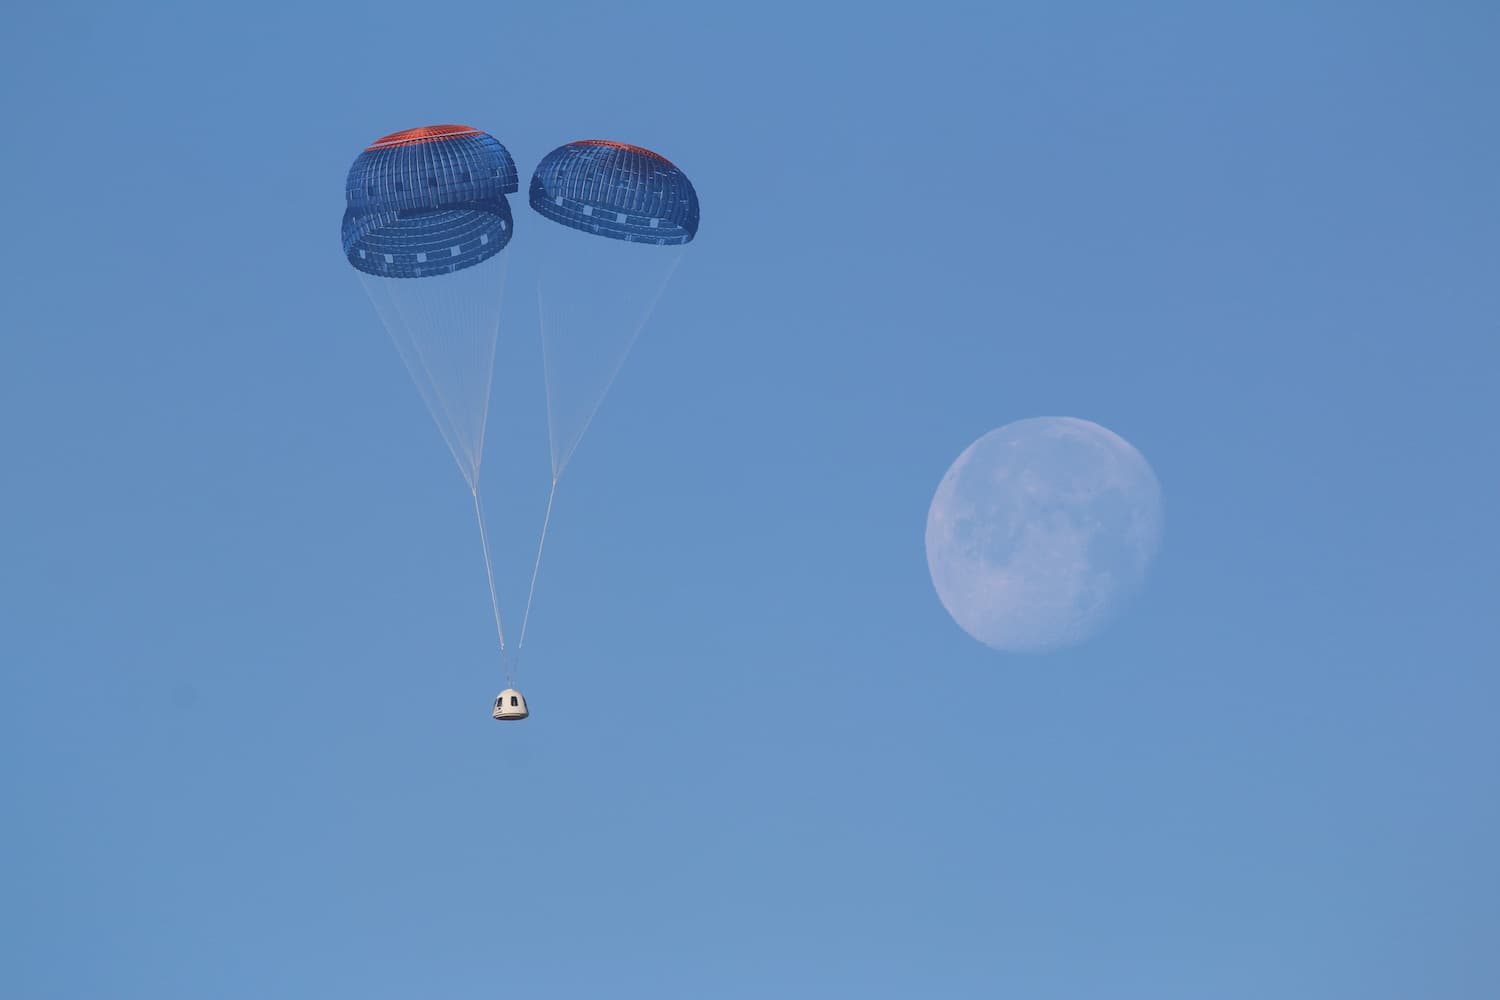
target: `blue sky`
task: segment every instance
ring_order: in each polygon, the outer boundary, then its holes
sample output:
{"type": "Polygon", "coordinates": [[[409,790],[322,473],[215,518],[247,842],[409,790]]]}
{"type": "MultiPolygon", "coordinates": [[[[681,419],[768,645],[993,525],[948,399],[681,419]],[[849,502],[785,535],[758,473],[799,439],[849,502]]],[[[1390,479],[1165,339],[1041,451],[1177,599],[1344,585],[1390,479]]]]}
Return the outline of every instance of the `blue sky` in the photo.
{"type": "MultiPolygon", "coordinates": [[[[18,997],[652,997],[1482,998],[1500,993],[1500,823],[1495,398],[1500,142],[1494,123],[1500,14],[1484,3],[869,5],[853,16],[832,5],[372,4],[29,6],[11,15],[0,49],[6,117],[5,365],[0,370],[0,662],[5,710],[4,993],[18,997]],[[602,136],[659,148],[691,175],[704,204],[701,235],[564,480],[522,680],[534,718],[502,728],[486,717],[500,681],[466,491],[336,243],[344,170],[375,136],[440,121],[475,124],[505,141],[525,173],[557,143],[602,136]],[[1041,414],[1085,417],[1122,434],[1153,463],[1167,500],[1165,546],[1143,596],[1088,645],[1044,656],[1003,657],[963,635],[932,594],[921,543],[927,502],[952,458],[987,429],[1041,414]]],[[[507,593],[522,586],[546,459],[491,481],[507,593]]]]}

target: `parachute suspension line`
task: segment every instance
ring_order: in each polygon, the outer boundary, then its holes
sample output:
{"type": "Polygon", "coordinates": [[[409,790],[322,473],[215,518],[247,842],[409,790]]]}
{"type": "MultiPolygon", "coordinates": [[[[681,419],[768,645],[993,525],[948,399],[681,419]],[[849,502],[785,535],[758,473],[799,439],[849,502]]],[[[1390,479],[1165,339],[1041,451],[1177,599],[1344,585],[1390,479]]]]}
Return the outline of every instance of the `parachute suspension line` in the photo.
{"type": "Polygon", "coordinates": [[[623,350],[594,401],[581,427],[562,452],[558,451],[558,430],[554,418],[554,387],[547,313],[542,287],[538,286],[538,308],[542,346],[545,388],[547,400],[548,432],[553,462],[553,475],[532,572],[515,655],[518,662],[523,648],[539,575],[539,571],[559,483],[563,473],[621,371],[634,346],[654,312],[681,260],[680,254],[674,258],[631,332],[623,350]]]}
{"type": "Polygon", "coordinates": [[[519,637],[516,647],[516,658],[519,660],[526,636],[530,611],[532,607],[540,565],[558,484],[558,480],[554,478],[552,482],[541,531],[529,587],[528,594],[519,637]]]}
{"type": "Polygon", "coordinates": [[[478,525],[499,647],[505,668],[508,683],[513,683],[513,667],[506,644],[498,598],[480,491],[476,485],[471,491],[478,525]]]}
{"type": "Polygon", "coordinates": [[[457,431],[454,427],[446,403],[437,390],[436,382],[418,348],[410,326],[388,283],[396,279],[372,278],[361,274],[361,284],[376,309],[389,336],[452,456],[466,480],[472,480],[471,463],[466,461],[457,431]]]}
{"type": "MultiPolygon", "coordinates": [[[[476,454],[475,483],[477,491],[478,466],[483,456],[485,439],[493,389],[495,360],[501,319],[501,308],[496,308],[493,313],[487,340],[488,348],[487,353],[481,345],[478,368],[482,372],[483,388],[482,397],[483,403],[479,421],[476,454]]],[[[508,257],[503,257],[500,263],[499,286],[499,302],[503,306],[508,265],[508,257]]]]}
{"type": "Polygon", "coordinates": [[[363,285],[452,456],[471,489],[477,486],[493,386],[495,354],[498,340],[508,261],[503,256],[497,263],[474,270],[420,279],[381,279],[361,275],[363,285]]]}
{"type": "Polygon", "coordinates": [[[548,317],[545,307],[543,289],[539,282],[537,290],[537,300],[544,375],[544,391],[546,396],[548,435],[552,465],[554,493],[559,475],[557,462],[556,441],[557,432],[553,412],[553,380],[549,350],[548,317]]]}
{"type": "Polygon", "coordinates": [[[549,414],[549,439],[552,443],[554,460],[553,477],[555,486],[592,423],[645,327],[648,323],[682,259],[680,253],[675,256],[630,334],[625,346],[593,403],[581,427],[562,453],[558,454],[552,417],[553,389],[548,347],[548,335],[545,310],[542,301],[542,289],[538,289],[539,312],[542,317],[542,337],[544,372],[549,414]]]}

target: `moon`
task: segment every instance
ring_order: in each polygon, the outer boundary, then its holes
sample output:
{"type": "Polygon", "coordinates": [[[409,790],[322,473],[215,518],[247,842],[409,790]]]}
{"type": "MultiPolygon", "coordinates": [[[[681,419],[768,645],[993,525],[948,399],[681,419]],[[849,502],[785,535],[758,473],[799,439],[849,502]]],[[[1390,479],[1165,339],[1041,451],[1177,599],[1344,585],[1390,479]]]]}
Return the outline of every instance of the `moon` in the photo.
{"type": "Polygon", "coordinates": [[[981,436],[954,461],[939,484],[928,511],[925,541],[929,571],[940,601],[958,625],[979,642],[1001,652],[1041,652],[1081,642],[1095,634],[1141,586],[1160,544],[1163,516],[1160,484],[1146,460],[1129,442],[1097,423],[1070,417],[1040,417],[1013,422],[981,436]]]}

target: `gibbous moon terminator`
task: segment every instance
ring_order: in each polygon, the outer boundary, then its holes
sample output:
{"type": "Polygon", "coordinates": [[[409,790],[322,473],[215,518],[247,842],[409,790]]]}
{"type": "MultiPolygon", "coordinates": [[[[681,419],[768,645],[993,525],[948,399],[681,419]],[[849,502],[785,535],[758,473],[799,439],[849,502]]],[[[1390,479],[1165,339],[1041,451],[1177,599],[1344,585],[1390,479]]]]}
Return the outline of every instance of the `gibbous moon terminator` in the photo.
{"type": "Polygon", "coordinates": [[[1162,520],[1161,487],[1145,458],[1125,440],[1098,424],[1072,417],[1044,417],[1016,421],[980,437],[955,460],[943,478],[929,507],[925,544],[930,573],[940,601],[959,626],[978,641],[1004,653],[1042,651],[1080,642],[1097,632],[1141,585],[1160,543],[1162,520]]]}

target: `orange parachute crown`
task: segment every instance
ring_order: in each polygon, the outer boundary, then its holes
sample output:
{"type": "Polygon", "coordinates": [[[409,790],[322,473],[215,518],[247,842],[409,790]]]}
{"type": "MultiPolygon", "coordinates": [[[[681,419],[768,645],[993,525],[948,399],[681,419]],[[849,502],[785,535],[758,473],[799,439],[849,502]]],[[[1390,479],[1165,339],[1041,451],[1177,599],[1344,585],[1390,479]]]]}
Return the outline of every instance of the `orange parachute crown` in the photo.
{"type": "Polygon", "coordinates": [[[654,158],[670,165],[670,161],[663,156],[649,149],[635,145],[608,140],[594,139],[578,140],[574,145],[586,145],[601,146],[629,151],[654,158]]]}
{"type": "Polygon", "coordinates": [[[482,134],[480,130],[467,126],[449,124],[412,128],[382,137],[367,147],[366,151],[391,148],[407,145],[445,140],[462,136],[482,134]]]}

